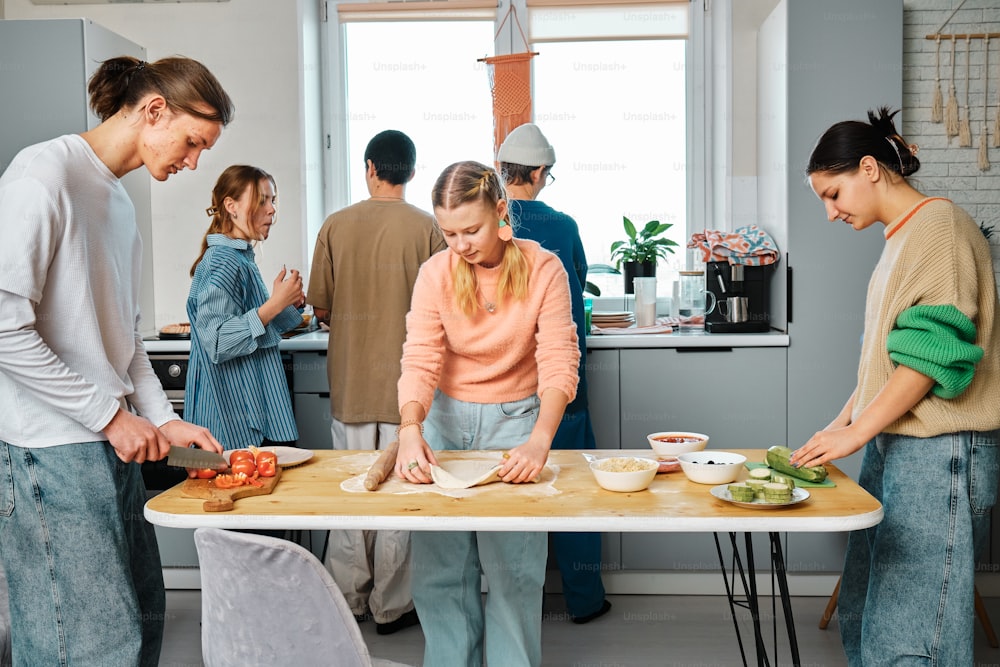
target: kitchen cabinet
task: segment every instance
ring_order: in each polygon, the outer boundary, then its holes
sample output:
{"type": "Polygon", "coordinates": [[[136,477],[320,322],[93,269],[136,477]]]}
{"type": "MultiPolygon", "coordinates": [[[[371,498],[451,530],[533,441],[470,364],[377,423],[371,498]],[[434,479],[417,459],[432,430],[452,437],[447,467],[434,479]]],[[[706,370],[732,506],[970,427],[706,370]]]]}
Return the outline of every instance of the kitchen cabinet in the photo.
{"type": "Polygon", "coordinates": [[[620,364],[619,359],[620,351],[616,349],[587,350],[586,367],[588,386],[588,406],[595,435],[597,449],[617,449],[621,448],[620,427],[620,364]]]}
{"type": "MultiPolygon", "coordinates": [[[[0,88],[3,98],[0,114],[0,174],[4,171],[17,152],[28,146],[63,135],[84,132],[97,126],[101,121],[89,108],[87,87],[89,79],[104,60],[125,54],[143,60],[147,59],[146,49],[88,19],[42,19],[38,20],[0,20],[0,88]]],[[[121,181],[134,206],[136,222],[143,244],[142,275],[139,300],[141,314],[140,333],[148,336],[155,332],[152,314],[156,312],[153,291],[151,181],[147,169],[137,169],[122,177],[121,181]]]]}
{"type": "MultiPolygon", "coordinates": [[[[710,434],[709,449],[763,448],[786,442],[786,347],[679,347],[620,350],[621,448],[628,449],[648,448],[647,433],[668,430],[692,431],[710,434]]],[[[686,571],[711,570],[718,565],[714,543],[711,534],[677,534],[625,533],[621,535],[621,570],[677,570],[686,571]]],[[[761,541],[758,552],[767,553],[766,541],[761,541]]]]}
{"type": "MultiPolygon", "coordinates": [[[[620,449],[620,366],[619,359],[620,351],[616,349],[587,350],[586,367],[588,386],[588,406],[595,435],[597,449],[620,449]]],[[[617,571],[621,569],[621,538],[619,533],[602,533],[602,567],[604,571],[617,571]]]]}
{"type": "Polygon", "coordinates": [[[785,373],[786,348],[774,347],[755,348],[747,347],[680,347],[674,348],[620,350],[621,448],[628,449],[649,447],[646,438],[649,433],[668,430],[690,431],[710,434],[709,448],[723,449],[764,447],[785,442],[786,404],[785,373]]]}
{"type": "Polygon", "coordinates": [[[327,354],[325,349],[320,351],[297,351],[292,353],[292,374],[291,387],[294,413],[299,434],[298,446],[310,449],[333,449],[330,427],[330,397],[327,373],[327,354]]]}

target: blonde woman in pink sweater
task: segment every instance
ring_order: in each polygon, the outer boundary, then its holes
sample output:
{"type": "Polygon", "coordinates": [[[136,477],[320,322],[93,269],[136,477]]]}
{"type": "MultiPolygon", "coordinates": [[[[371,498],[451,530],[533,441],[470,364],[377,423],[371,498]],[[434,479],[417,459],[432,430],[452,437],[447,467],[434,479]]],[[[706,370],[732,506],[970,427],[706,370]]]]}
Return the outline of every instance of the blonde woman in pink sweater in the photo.
{"type": "MultiPolygon", "coordinates": [[[[528,483],[540,474],[567,403],[575,397],[579,351],[571,310],[568,281],[560,260],[535,242],[513,238],[502,181],[494,170],[475,161],[451,164],[438,178],[431,193],[435,216],[449,247],[423,264],[414,288],[398,389],[401,416],[396,474],[413,483],[431,483],[430,466],[438,464],[433,451],[501,449],[509,453],[499,473],[506,483],[528,483]]],[[[425,666],[482,665],[485,639],[488,665],[541,665],[541,611],[548,535],[535,532],[415,532],[412,536],[413,598],[425,634],[425,666]],[[484,611],[480,591],[480,572],[487,578],[489,589],[484,611]]]]}

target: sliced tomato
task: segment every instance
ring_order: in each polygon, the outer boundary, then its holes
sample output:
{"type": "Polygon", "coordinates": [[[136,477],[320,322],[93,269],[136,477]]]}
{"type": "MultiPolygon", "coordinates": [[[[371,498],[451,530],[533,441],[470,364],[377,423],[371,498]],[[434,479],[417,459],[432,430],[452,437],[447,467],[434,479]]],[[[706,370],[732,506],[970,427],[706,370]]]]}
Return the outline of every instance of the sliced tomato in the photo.
{"type": "Polygon", "coordinates": [[[235,488],[243,485],[244,481],[235,475],[229,474],[224,474],[222,475],[218,475],[214,480],[214,485],[220,489],[226,489],[235,488]]]}
{"type": "Polygon", "coordinates": [[[211,479],[216,477],[218,471],[211,469],[198,469],[195,474],[198,479],[211,479]]]}
{"type": "Polygon", "coordinates": [[[257,468],[260,477],[272,477],[276,474],[277,466],[277,456],[274,452],[262,451],[258,455],[256,460],[257,468]]]}

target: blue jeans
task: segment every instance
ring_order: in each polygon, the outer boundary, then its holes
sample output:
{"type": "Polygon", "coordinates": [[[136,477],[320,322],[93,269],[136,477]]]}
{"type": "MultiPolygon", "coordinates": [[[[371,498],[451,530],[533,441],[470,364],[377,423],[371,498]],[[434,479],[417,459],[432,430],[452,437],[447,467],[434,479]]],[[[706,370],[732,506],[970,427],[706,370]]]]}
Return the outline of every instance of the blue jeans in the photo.
{"type": "Polygon", "coordinates": [[[14,664],[22,665],[156,666],[164,633],[165,593],[154,528],[143,518],[145,491],[139,464],[123,464],[107,442],[80,443],[44,448],[22,448],[0,441],[0,555],[8,575],[14,664]]]}
{"type": "Polygon", "coordinates": [[[975,545],[988,531],[989,511],[997,497],[1000,431],[951,433],[925,439],[883,433],[867,444],[859,483],[884,504],[884,520],[877,526],[850,534],[839,600],[839,622],[846,655],[852,667],[873,667],[882,665],[960,667],[973,664],[975,545]]]}
{"type": "MultiPolygon", "coordinates": [[[[488,664],[505,667],[536,666],[541,664],[541,612],[547,550],[547,534],[534,532],[435,532],[415,531],[411,534],[412,594],[425,637],[425,667],[482,667],[484,647],[488,664]],[[483,608],[480,575],[485,577],[489,588],[483,608]]],[[[434,450],[509,449],[526,441],[537,419],[539,402],[536,396],[504,404],[478,404],[459,401],[437,392],[425,424],[425,438],[434,450]]]]}
{"type": "MultiPolygon", "coordinates": [[[[560,572],[563,592],[569,614],[574,617],[588,616],[600,610],[605,600],[605,590],[602,579],[601,533],[558,532],[550,534],[553,549],[560,572]]],[[[553,441],[552,449],[596,449],[596,443],[588,409],[565,413],[553,441]]]]}

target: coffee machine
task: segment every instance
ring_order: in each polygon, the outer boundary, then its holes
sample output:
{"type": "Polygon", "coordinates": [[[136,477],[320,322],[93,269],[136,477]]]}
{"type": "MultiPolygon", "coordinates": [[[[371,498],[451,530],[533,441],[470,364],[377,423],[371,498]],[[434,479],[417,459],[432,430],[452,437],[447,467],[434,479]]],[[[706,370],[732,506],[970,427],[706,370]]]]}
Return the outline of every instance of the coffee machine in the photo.
{"type": "Polygon", "coordinates": [[[711,333],[764,333],[770,331],[770,280],[775,270],[775,264],[755,266],[723,262],[707,262],[706,267],[706,289],[715,296],[716,306],[705,318],[705,331],[711,333]],[[746,297],[748,318],[744,321],[728,321],[726,301],[731,297],[746,297]]]}

